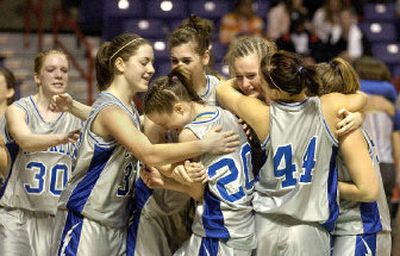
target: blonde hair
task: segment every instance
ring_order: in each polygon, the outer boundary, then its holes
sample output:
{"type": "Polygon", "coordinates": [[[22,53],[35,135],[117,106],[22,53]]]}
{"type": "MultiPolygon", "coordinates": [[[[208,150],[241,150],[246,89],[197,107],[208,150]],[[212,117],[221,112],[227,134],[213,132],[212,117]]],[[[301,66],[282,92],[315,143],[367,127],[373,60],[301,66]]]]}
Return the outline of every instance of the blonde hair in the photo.
{"type": "Polygon", "coordinates": [[[263,57],[267,56],[269,59],[277,50],[276,44],[272,41],[256,36],[242,36],[234,40],[230,45],[227,53],[225,57],[225,63],[229,65],[229,70],[231,77],[234,72],[234,62],[237,58],[241,58],[254,54],[258,55],[260,62],[263,57]]]}
{"type": "Polygon", "coordinates": [[[321,82],[321,86],[319,91],[319,95],[322,95],[334,92],[337,92],[345,94],[351,94],[356,92],[360,87],[359,79],[358,75],[350,63],[343,59],[339,57],[332,59],[329,63],[321,63],[316,65],[316,70],[321,82]]]}

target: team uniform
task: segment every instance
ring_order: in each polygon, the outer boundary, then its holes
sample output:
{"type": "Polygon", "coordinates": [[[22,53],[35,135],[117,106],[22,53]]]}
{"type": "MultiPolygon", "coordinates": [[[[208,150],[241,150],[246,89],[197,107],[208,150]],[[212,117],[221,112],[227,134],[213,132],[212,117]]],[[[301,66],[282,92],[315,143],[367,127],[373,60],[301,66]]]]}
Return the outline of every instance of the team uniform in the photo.
{"type": "MultiPolygon", "coordinates": [[[[135,249],[136,255],[147,255],[158,256],[171,255],[191,236],[190,225],[192,221],[192,212],[193,204],[191,199],[188,195],[174,191],[162,189],[158,189],[150,190],[141,180],[135,184],[135,191],[142,191],[136,195],[137,205],[136,209],[139,214],[135,214],[134,218],[141,217],[136,220],[130,228],[130,232],[136,241],[136,245],[135,249]]],[[[205,92],[199,95],[208,105],[214,106],[217,104],[216,95],[216,89],[220,81],[214,76],[210,75],[206,75],[207,86],[205,92]]],[[[173,142],[177,142],[178,135],[174,132],[169,131],[166,135],[166,141],[173,142]]]]}
{"type": "MultiPolygon", "coordinates": [[[[8,173],[3,186],[0,190],[0,255],[49,255],[52,242],[51,238],[54,227],[54,217],[56,213],[57,203],[71,173],[77,153],[77,145],[70,143],[51,147],[44,151],[24,152],[6,132],[6,144],[11,160],[8,173]]],[[[78,129],[82,126],[82,121],[68,113],[63,113],[53,122],[44,121],[32,97],[25,97],[13,103],[26,113],[26,124],[34,134],[57,134],[66,133],[78,129]]]]}
{"type": "Polygon", "coordinates": [[[241,146],[233,153],[222,155],[205,154],[200,158],[200,162],[207,168],[208,182],[205,188],[203,201],[196,204],[195,215],[192,227],[192,235],[174,255],[251,255],[252,250],[256,247],[256,240],[254,232],[254,215],[251,203],[253,197],[254,183],[254,177],[252,172],[251,157],[251,149],[243,130],[235,116],[229,112],[216,106],[214,111],[201,113],[189,124],[185,126],[185,129],[189,129],[194,133],[197,138],[202,139],[210,130],[219,125],[226,131],[233,130],[239,134],[241,146]]]}
{"type": "Polygon", "coordinates": [[[118,143],[115,139],[107,141],[93,133],[91,129],[93,122],[101,110],[109,106],[116,106],[128,114],[133,124],[140,130],[140,120],[134,104],[127,106],[110,93],[102,92],[96,101],[81,134],[81,139],[75,168],[67,187],[61,195],[56,220],[56,229],[54,234],[55,244],[57,248],[53,248],[53,255],[126,255],[128,222],[133,211],[132,189],[137,172],[139,161],[123,146],[118,143]]]}
{"type": "Polygon", "coordinates": [[[319,255],[330,255],[330,237],[328,231],[332,231],[338,214],[337,181],[336,159],[338,148],[338,142],[332,135],[323,116],[319,98],[312,97],[300,102],[292,103],[272,102],[270,109],[270,133],[264,144],[268,158],[259,173],[259,179],[256,183],[253,204],[256,213],[255,218],[257,241],[256,255],[319,255]]]}
{"type": "MultiPolygon", "coordinates": [[[[336,223],[335,231],[333,233],[333,251],[332,255],[337,256],[377,255],[382,256],[389,256],[391,252],[391,236],[390,217],[380,172],[378,160],[375,147],[364,130],[364,138],[368,143],[369,149],[369,153],[380,181],[380,191],[378,201],[368,203],[345,200],[340,200],[340,213],[336,223]]],[[[351,182],[351,178],[347,169],[339,154],[338,162],[339,181],[351,182]]]]}
{"type": "MultiPolygon", "coordinates": [[[[5,130],[6,126],[6,122],[5,117],[0,117],[0,139],[3,139],[5,142],[6,137],[5,130]]],[[[5,177],[0,176],[0,189],[2,185],[3,185],[5,177]]]]}

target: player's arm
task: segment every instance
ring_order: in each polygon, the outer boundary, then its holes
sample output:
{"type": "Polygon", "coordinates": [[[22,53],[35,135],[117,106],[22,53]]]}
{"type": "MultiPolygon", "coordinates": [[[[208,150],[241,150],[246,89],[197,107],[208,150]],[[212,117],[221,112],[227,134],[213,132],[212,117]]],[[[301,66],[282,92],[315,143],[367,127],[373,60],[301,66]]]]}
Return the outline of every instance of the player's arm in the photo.
{"type": "Polygon", "coordinates": [[[75,142],[79,137],[79,131],[72,131],[67,134],[36,134],[31,131],[26,122],[27,115],[23,109],[13,104],[7,108],[6,113],[6,117],[8,129],[11,136],[23,151],[28,152],[45,150],[50,147],[71,142],[75,142]]]}
{"type": "Polygon", "coordinates": [[[358,129],[339,138],[341,155],[348,170],[353,183],[339,182],[339,193],[341,198],[361,202],[369,202],[374,201],[377,199],[379,192],[379,181],[377,176],[371,159],[368,150],[368,145],[363,137],[362,132],[358,129]]]}
{"type": "Polygon", "coordinates": [[[212,152],[217,154],[233,152],[238,145],[238,135],[233,132],[223,132],[219,133],[215,131],[211,132],[204,139],[185,143],[152,144],[147,137],[134,126],[129,116],[119,108],[115,106],[108,106],[99,113],[92,125],[92,130],[98,135],[106,139],[114,138],[140,160],[149,166],[157,166],[182,161],[186,159],[201,155],[206,152],[212,152]]]}
{"type": "Polygon", "coordinates": [[[367,104],[365,108],[365,111],[379,111],[386,112],[388,115],[393,116],[395,115],[395,111],[396,111],[394,104],[393,104],[388,100],[385,98],[381,96],[373,95],[369,95],[367,104]]]}
{"type": "Polygon", "coordinates": [[[7,149],[5,145],[5,143],[1,135],[0,137],[0,176],[5,177],[7,177],[7,168],[9,163],[9,159],[7,149]]]}
{"type": "Polygon", "coordinates": [[[58,112],[70,112],[70,113],[84,121],[87,120],[88,117],[91,110],[91,107],[79,102],[75,100],[67,93],[62,93],[64,94],[59,94],[52,97],[50,105],[50,109],[53,111],[58,112]]]}
{"type": "Polygon", "coordinates": [[[253,128],[258,137],[263,142],[267,137],[269,133],[269,122],[260,122],[260,120],[269,120],[269,107],[263,102],[258,99],[246,96],[237,91],[234,87],[234,79],[229,79],[231,80],[223,81],[217,88],[217,99],[219,104],[226,109],[227,109],[238,116],[253,128]]]}

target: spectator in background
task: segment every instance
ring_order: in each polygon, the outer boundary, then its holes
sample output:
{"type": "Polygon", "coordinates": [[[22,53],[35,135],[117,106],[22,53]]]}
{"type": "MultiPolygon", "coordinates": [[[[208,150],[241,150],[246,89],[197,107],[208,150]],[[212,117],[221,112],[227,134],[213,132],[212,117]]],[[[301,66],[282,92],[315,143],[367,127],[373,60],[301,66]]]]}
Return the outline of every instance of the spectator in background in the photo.
{"type": "Polygon", "coordinates": [[[341,10],[345,8],[345,4],[344,0],[327,0],[324,6],[318,9],[315,13],[313,17],[312,23],[315,34],[321,39],[323,43],[327,43],[334,44],[339,41],[341,35],[340,14],[341,10]]]}
{"type": "Polygon", "coordinates": [[[235,7],[233,11],[224,15],[221,21],[219,36],[220,42],[224,44],[228,44],[236,37],[240,35],[262,35],[264,24],[263,20],[255,14],[252,5],[252,0],[239,0],[235,2],[235,7]]]}
{"type": "Polygon", "coordinates": [[[340,54],[342,58],[344,58],[349,61],[355,60],[363,55],[371,55],[371,47],[369,42],[363,34],[357,24],[358,23],[356,14],[353,9],[349,8],[344,8],[340,13],[339,19],[341,27],[341,37],[338,43],[338,50],[342,52],[340,54]]]}
{"type": "MultiPolygon", "coordinates": [[[[392,192],[396,182],[396,169],[400,171],[400,111],[395,109],[394,105],[397,95],[396,91],[393,85],[389,82],[391,78],[390,72],[387,66],[381,61],[372,57],[362,57],[354,62],[354,67],[360,77],[360,83],[362,91],[369,94],[369,98],[367,107],[365,120],[363,126],[368,132],[375,144],[377,149],[377,153],[380,161],[380,168],[384,185],[385,192],[387,197],[389,208],[393,215],[393,209],[391,203],[392,192]]],[[[397,180],[400,181],[400,173],[397,173],[397,180]]]]}
{"type": "MultiPolygon", "coordinates": [[[[267,16],[267,37],[272,40],[276,40],[281,37],[289,33],[290,31],[291,24],[294,20],[298,20],[300,16],[301,17],[307,17],[308,12],[307,8],[303,4],[303,0],[280,0],[278,4],[271,8],[267,16]]],[[[307,18],[303,20],[308,21],[304,23],[308,29],[310,26],[307,18]]]]}

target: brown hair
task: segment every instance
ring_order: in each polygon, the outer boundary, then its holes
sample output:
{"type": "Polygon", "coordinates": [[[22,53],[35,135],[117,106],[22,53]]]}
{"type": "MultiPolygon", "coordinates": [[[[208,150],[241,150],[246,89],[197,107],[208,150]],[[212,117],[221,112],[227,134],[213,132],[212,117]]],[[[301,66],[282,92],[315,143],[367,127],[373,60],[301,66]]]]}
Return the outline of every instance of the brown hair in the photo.
{"type": "Polygon", "coordinates": [[[225,63],[229,65],[229,71],[231,76],[234,71],[234,61],[238,58],[240,58],[254,54],[258,56],[260,60],[265,56],[270,58],[276,51],[277,53],[277,48],[276,44],[272,41],[256,36],[241,36],[234,40],[230,45],[227,53],[225,57],[225,63]]]}
{"type": "Polygon", "coordinates": [[[46,57],[53,54],[57,54],[64,55],[66,58],[68,62],[68,66],[69,65],[69,61],[68,57],[63,51],[56,49],[49,49],[51,50],[47,50],[39,52],[36,56],[34,60],[34,72],[35,74],[39,74],[41,69],[43,66],[44,61],[46,57]]]}
{"type": "Polygon", "coordinates": [[[204,104],[204,102],[200,97],[194,90],[190,79],[189,74],[182,66],[178,66],[169,73],[168,76],[164,76],[157,79],[153,82],[146,94],[144,100],[144,111],[146,115],[153,112],[164,113],[164,112],[168,113],[172,112],[174,104],[178,101],[184,101],[189,102],[194,101],[199,103],[204,104]]]}
{"type": "MultiPolygon", "coordinates": [[[[17,84],[16,79],[13,73],[8,69],[4,67],[0,67],[0,74],[2,74],[5,78],[6,84],[8,89],[14,89],[15,92],[16,86],[17,84]]],[[[9,105],[13,102],[15,101],[15,93],[14,91],[14,95],[10,98],[7,99],[7,104],[9,105]]]]}
{"type": "Polygon", "coordinates": [[[273,54],[271,58],[264,56],[261,61],[260,70],[263,78],[270,87],[274,87],[291,95],[295,95],[301,93],[303,89],[307,89],[309,94],[314,95],[318,95],[319,85],[319,81],[314,66],[306,67],[303,62],[301,57],[297,54],[281,50],[273,54]]]}
{"type": "Polygon", "coordinates": [[[387,66],[384,62],[378,59],[373,57],[366,56],[358,59],[353,62],[353,65],[355,69],[359,75],[361,79],[369,80],[386,81],[390,81],[391,79],[391,74],[388,67],[387,66]]]}
{"type": "Polygon", "coordinates": [[[329,63],[321,63],[316,65],[316,69],[321,81],[321,84],[319,94],[322,95],[334,92],[337,92],[345,94],[350,94],[355,93],[360,87],[359,78],[356,72],[349,62],[339,57],[332,59],[329,63]]]}
{"type": "Polygon", "coordinates": [[[169,48],[171,49],[182,44],[189,43],[194,43],[194,48],[197,54],[202,55],[208,50],[211,44],[211,39],[213,28],[212,22],[206,19],[203,19],[195,15],[191,15],[191,16],[183,21],[172,33],[169,37],[168,42],[169,48]]]}
{"type": "Polygon", "coordinates": [[[147,40],[143,38],[138,35],[134,34],[124,33],[126,34],[121,34],[112,39],[112,41],[104,43],[99,49],[96,56],[95,66],[96,70],[96,74],[97,86],[100,91],[107,89],[113,80],[116,71],[115,64],[115,60],[120,57],[123,61],[127,61],[131,56],[135,55],[139,47],[145,44],[151,45],[147,40]]]}

